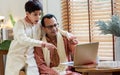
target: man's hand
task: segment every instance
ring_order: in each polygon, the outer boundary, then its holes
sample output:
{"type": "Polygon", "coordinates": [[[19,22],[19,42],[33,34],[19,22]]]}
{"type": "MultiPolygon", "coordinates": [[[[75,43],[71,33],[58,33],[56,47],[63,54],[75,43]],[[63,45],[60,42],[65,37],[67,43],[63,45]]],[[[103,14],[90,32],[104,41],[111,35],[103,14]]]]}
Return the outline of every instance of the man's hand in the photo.
{"type": "Polygon", "coordinates": [[[59,75],[59,73],[58,73],[54,70],[50,68],[47,72],[48,73],[40,74],[41,75],[59,75]]]}
{"type": "Polygon", "coordinates": [[[69,71],[67,71],[65,75],[82,75],[80,73],[69,71]]]}
{"type": "Polygon", "coordinates": [[[45,47],[49,50],[53,50],[57,48],[52,44],[45,42],[43,42],[42,45],[42,47],[45,47]]]}

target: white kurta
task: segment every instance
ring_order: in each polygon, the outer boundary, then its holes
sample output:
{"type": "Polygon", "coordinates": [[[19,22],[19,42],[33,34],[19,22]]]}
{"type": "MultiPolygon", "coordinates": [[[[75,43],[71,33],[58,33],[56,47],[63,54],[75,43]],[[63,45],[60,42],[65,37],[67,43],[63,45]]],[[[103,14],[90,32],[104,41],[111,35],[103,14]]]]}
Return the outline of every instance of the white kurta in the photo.
{"type": "Polygon", "coordinates": [[[19,20],[15,25],[13,29],[14,39],[11,44],[9,50],[8,55],[7,53],[7,58],[5,71],[5,75],[19,75],[19,73],[20,69],[26,65],[27,63],[27,66],[28,64],[27,75],[39,75],[39,74],[36,63],[34,59],[33,51],[34,51],[33,47],[36,46],[42,47],[41,46],[42,41],[40,41],[41,31],[40,25],[39,24],[33,25],[30,24],[25,21],[25,19],[21,19],[23,20],[19,20]]]}

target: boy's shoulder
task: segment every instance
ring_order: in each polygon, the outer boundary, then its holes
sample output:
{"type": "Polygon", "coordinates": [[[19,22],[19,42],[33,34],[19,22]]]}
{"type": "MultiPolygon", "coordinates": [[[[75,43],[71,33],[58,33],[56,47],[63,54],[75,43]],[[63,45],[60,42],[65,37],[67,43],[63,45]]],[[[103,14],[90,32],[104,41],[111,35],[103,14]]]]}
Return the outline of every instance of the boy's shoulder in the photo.
{"type": "Polygon", "coordinates": [[[18,19],[16,23],[18,24],[19,23],[23,23],[24,21],[24,19],[19,19],[19,21],[18,19]]]}

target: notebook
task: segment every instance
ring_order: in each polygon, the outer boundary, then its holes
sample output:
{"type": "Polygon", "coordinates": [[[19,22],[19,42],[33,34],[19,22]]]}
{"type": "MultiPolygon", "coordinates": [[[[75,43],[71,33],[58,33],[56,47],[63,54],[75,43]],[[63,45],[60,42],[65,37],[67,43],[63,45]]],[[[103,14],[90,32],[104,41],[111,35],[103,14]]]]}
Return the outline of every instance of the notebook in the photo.
{"type": "Polygon", "coordinates": [[[74,53],[74,67],[80,67],[84,68],[95,67],[96,65],[92,63],[95,62],[96,62],[98,54],[98,48],[99,42],[93,42],[93,43],[79,44],[77,45],[74,53]]]}
{"type": "Polygon", "coordinates": [[[96,64],[93,64],[93,62],[96,62],[97,58],[98,51],[98,47],[99,43],[98,42],[94,42],[92,43],[78,44],[75,49],[74,56],[74,60],[71,62],[66,62],[61,64],[64,64],[68,66],[71,66],[81,68],[89,68],[96,67],[96,64]]]}

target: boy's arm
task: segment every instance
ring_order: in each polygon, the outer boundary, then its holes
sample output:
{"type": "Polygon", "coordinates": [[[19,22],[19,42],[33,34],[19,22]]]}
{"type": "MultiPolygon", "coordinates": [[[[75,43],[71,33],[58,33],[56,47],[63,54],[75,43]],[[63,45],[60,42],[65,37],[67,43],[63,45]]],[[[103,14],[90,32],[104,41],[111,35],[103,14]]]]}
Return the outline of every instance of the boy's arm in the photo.
{"type": "Polygon", "coordinates": [[[78,41],[74,35],[70,33],[59,28],[58,27],[58,31],[64,36],[66,36],[69,41],[70,42],[75,45],[76,44],[78,44],[78,41]]]}
{"type": "MultiPolygon", "coordinates": [[[[27,36],[27,32],[24,30],[28,28],[25,28],[25,25],[22,20],[19,20],[15,25],[13,29],[13,32],[15,41],[19,42],[21,45],[30,46],[36,46],[41,47],[42,41],[41,41],[38,39],[39,40],[31,38],[27,36]]],[[[40,30],[39,27],[38,30],[40,30]]],[[[37,33],[40,34],[40,32],[37,33]]],[[[31,34],[33,33],[32,31],[31,34]]]]}
{"type": "MultiPolygon", "coordinates": [[[[45,47],[49,49],[47,50],[52,50],[56,48],[55,46],[49,43],[41,41],[38,39],[32,38],[28,36],[27,37],[27,32],[25,30],[24,24],[21,20],[19,21],[15,24],[15,25],[13,29],[14,35],[14,41],[15,41],[22,45],[27,47],[28,46],[32,46],[35,47],[33,46],[41,47],[45,47]]],[[[40,38],[40,36],[35,35],[37,36],[35,36],[34,34],[34,37],[40,38]]],[[[40,30],[40,27],[36,27],[37,30],[40,30]]],[[[39,31],[35,34],[40,34],[40,31],[39,31]]],[[[32,35],[34,33],[32,32],[31,32],[32,35]]],[[[27,28],[27,27],[26,26],[26,28],[27,28]]],[[[29,34],[30,34],[30,33],[29,33],[29,34]]]]}

